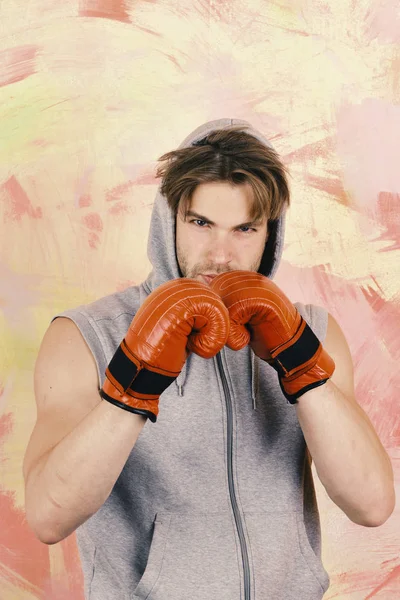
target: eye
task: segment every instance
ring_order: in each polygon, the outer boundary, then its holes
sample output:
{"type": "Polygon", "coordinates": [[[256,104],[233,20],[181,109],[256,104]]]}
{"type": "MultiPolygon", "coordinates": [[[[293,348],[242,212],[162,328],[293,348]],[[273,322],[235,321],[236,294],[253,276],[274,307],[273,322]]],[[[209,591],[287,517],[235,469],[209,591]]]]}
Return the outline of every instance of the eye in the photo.
{"type": "Polygon", "coordinates": [[[247,227],[248,226],[243,226],[239,228],[239,232],[240,231],[244,233],[247,233],[256,232],[257,230],[258,229],[247,227]]]}
{"type": "Polygon", "coordinates": [[[197,226],[201,228],[208,224],[206,221],[199,219],[194,219],[189,222],[194,223],[197,225],[197,226]]]}

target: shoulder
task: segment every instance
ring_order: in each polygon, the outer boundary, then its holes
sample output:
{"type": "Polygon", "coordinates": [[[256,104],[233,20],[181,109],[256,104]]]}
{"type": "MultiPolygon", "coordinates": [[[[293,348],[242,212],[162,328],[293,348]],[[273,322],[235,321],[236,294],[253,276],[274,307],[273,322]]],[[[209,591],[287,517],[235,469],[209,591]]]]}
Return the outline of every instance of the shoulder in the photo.
{"type": "Polygon", "coordinates": [[[135,313],[142,302],[140,286],[132,286],[120,291],[112,293],[97,299],[92,302],[73,307],[55,315],[54,318],[57,316],[69,316],[71,317],[80,315],[91,321],[95,322],[103,320],[113,320],[124,314],[127,314],[132,317],[135,313]]]}
{"type": "Polygon", "coordinates": [[[52,321],[44,335],[39,350],[35,365],[35,382],[39,387],[43,379],[47,381],[49,373],[52,373],[54,377],[57,381],[63,381],[64,387],[71,378],[71,373],[76,381],[88,381],[90,378],[90,384],[96,383],[96,371],[94,359],[89,347],[76,324],[71,320],[67,318],[57,318],[52,321]]]}
{"type": "Polygon", "coordinates": [[[63,311],[53,316],[51,325],[64,329],[66,334],[74,336],[74,344],[83,344],[89,349],[94,358],[97,369],[99,388],[104,380],[106,367],[126,332],[143,299],[142,298],[141,286],[134,286],[101,298],[93,302],[63,311]]]}

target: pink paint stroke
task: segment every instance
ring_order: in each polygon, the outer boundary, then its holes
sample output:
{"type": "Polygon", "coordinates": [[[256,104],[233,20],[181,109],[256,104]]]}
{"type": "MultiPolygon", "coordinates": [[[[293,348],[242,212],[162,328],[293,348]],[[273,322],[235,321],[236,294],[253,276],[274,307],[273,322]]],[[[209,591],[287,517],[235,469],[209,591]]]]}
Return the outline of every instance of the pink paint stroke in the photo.
{"type": "Polygon", "coordinates": [[[141,166],[130,167],[129,170],[130,179],[129,180],[110,189],[106,190],[106,201],[111,202],[119,200],[130,191],[133,186],[138,185],[153,185],[159,183],[155,176],[154,168],[140,165],[141,166]]]}
{"type": "MultiPolygon", "coordinates": [[[[6,413],[0,417],[0,440],[4,437],[5,437],[11,433],[13,425],[12,413],[6,413]]],[[[0,390],[0,395],[2,395],[5,389],[1,387],[0,390]]],[[[1,449],[1,445],[0,443],[0,447],[1,449]]]]}
{"type": "Polygon", "coordinates": [[[23,80],[35,73],[35,59],[38,51],[38,47],[33,45],[27,45],[4,50],[0,52],[0,87],[15,83],[23,80]]]}
{"type": "Polygon", "coordinates": [[[400,305],[395,301],[389,301],[381,297],[377,290],[372,276],[353,281],[348,281],[329,272],[330,268],[329,264],[310,267],[297,267],[282,260],[275,280],[293,301],[325,307],[338,322],[344,333],[350,348],[354,366],[356,398],[371,420],[384,446],[395,449],[400,442],[400,423],[398,417],[398,390],[400,386],[400,376],[396,364],[396,358],[400,352],[400,341],[396,325],[400,320],[400,305]]]}
{"type": "Polygon", "coordinates": [[[336,152],[342,167],[342,177],[345,189],[351,194],[351,205],[374,218],[377,212],[382,211],[382,207],[377,207],[377,203],[382,200],[381,193],[386,192],[396,196],[400,191],[400,172],[398,162],[398,141],[400,137],[400,106],[375,98],[365,98],[360,104],[343,104],[338,111],[337,118],[337,143],[336,152]]]}
{"type": "Polygon", "coordinates": [[[103,222],[99,214],[97,213],[90,213],[86,215],[85,215],[82,220],[83,222],[90,230],[100,232],[103,230],[103,222]]]}
{"type": "Polygon", "coordinates": [[[125,0],[81,0],[79,12],[79,16],[103,18],[121,21],[122,22],[130,23],[130,19],[125,0]]]}
{"type": "Polygon", "coordinates": [[[5,215],[6,219],[13,221],[20,221],[23,215],[25,214],[34,219],[41,218],[42,216],[42,211],[41,207],[34,208],[31,203],[27,194],[18,181],[15,176],[11,176],[0,188],[0,200],[3,199],[8,206],[5,215]]]}
{"type": "Polygon", "coordinates": [[[138,174],[138,175],[133,181],[135,185],[153,185],[161,182],[160,181],[160,180],[155,177],[155,172],[151,169],[138,174]]]}
{"type": "Polygon", "coordinates": [[[387,43],[395,44],[400,42],[400,11],[395,9],[395,3],[389,2],[383,2],[380,0],[375,0],[371,3],[367,13],[364,26],[365,35],[365,39],[369,41],[373,40],[377,40],[380,44],[387,43]]]}
{"type": "Polygon", "coordinates": [[[379,238],[381,240],[386,240],[394,241],[392,245],[381,250],[381,252],[385,252],[400,249],[400,193],[396,194],[382,191],[378,196],[377,209],[379,222],[384,226],[386,230],[379,238]]]}
{"type": "MultiPolygon", "coordinates": [[[[48,550],[46,546],[38,541],[26,521],[24,512],[15,506],[15,493],[0,489],[0,513],[1,517],[0,538],[0,566],[5,565],[8,570],[8,577],[13,584],[21,588],[21,584],[28,591],[31,584],[40,588],[48,578],[50,573],[48,550]],[[21,583],[21,577],[25,583],[21,583]]],[[[8,413],[0,416],[0,457],[3,453],[3,445],[5,438],[11,434],[13,429],[13,413],[8,413]]],[[[4,393],[4,388],[0,387],[0,394],[4,393]]]]}
{"type": "Polygon", "coordinates": [[[37,539],[27,523],[23,511],[15,506],[15,494],[0,489],[0,512],[2,525],[0,529],[0,565],[5,565],[9,570],[9,577],[14,585],[20,588],[24,588],[29,591],[29,583],[42,589],[50,576],[50,569],[48,547],[37,539]],[[21,578],[25,583],[21,583],[21,578]]]}
{"type": "Polygon", "coordinates": [[[96,232],[91,231],[89,235],[88,241],[90,248],[95,249],[97,249],[100,243],[100,239],[96,232]]]}
{"type": "Polygon", "coordinates": [[[92,199],[90,195],[91,194],[85,194],[81,196],[80,195],[78,202],[79,208],[88,207],[90,207],[92,203],[92,199]]]}
{"type": "Polygon", "coordinates": [[[78,181],[76,187],[74,194],[74,200],[75,206],[82,208],[83,207],[91,205],[92,201],[89,188],[90,184],[90,178],[94,170],[94,166],[86,168],[82,176],[78,181]]]}
{"type": "Polygon", "coordinates": [[[332,196],[336,200],[345,206],[349,206],[349,197],[344,189],[342,180],[336,177],[328,178],[330,177],[318,177],[310,175],[305,176],[305,180],[310,186],[314,188],[325,192],[332,196]]]}
{"type": "Polygon", "coordinates": [[[63,550],[65,566],[68,577],[69,588],[70,594],[67,600],[73,599],[76,600],[84,600],[83,593],[83,579],[82,570],[75,534],[69,536],[60,542],[63,550]]]}
{"type": "Polygon", "coordinates": [[[400,565],[396,567],[395,567],[382,583],[375,588],[372,592],[365,597],[365,600],[369,600],[371,598],[375,597],[378,592],[387,587],[387,586],[392,584],[395,579],[399,579],[400,581],[400,565]]]}
{"type": "Polygon", "coordinates": [[[111,201],[120,200],[123,195],[131,189],[134,184],[134,182],[130,180],[111,189],[106,191],[106,201],[111,201]]]}
{"type": "Polygon", "coordinates": [[[130,207],[126,204],[122,202],[118,202],[118,203],[112,205],[108,212],[113,215],[121,215],[123,216],[128,214],[132,212],[130,207]]]}
{"type": "Polygon", "coordinates": [[[101,241],[98,233],[102,232],[104,227],[102,219],[98,213],[92,212],[82,217],[82,222],[89,230],[88,237],[88,241],[89,247],[93,249],[97,249],[101,241]]]}

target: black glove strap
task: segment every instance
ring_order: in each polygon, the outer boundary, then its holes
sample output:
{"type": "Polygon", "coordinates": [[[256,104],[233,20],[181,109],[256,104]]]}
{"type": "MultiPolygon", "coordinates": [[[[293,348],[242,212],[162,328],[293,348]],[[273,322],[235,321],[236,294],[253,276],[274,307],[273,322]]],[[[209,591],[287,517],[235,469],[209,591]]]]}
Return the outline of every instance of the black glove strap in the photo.
{"type": "MultiPolygon", "coordinates": [[[[311,359],[317,351],[320,345],[320,343],[317,337],[306,322],[303,332],[298,340],[292,345],[275,356],[272,365],[277,371],[279,375],[283,377],[289,372],[303,365],[311,359]]],[[[305,319],[302,318],[300,327],[305,319]]]]}
{"type": "Polygon", "coordinates": [[[132,362],[122,349],[120,344],[116,351],[108,366],[108,370],[115,380],[120,383],[124,390],[129,389],[140,394],[159,395],[176,379],[176,376],[167,376],[149,370],[145,368],[138,370],[137,366],[132,362]]]}
{"type": "Polygon", "coordinates": [[[286,398],[288,402],[289,403],[293,405],[297,403],[297,399],[301,396],[306,392],[314,388],[318,387],[322,385],[328,381],[328,378],[322,380],[316,381],[306,386],[300,390],[295,394],[291,395],[288,395],[285,391],[282,385],[280,378],[279,377],[279,381],[282,392],[286,398]]]}
{"type": "Polygon", "coordinates": [[[119,407],[132,413],[139,414],[148,417],[154,424],[158,418],[155,414],[150,411],[138,408],[134,408],[116,400],[105,394],[103,390],[100,390],[100,396],[105,400],[119,407]]]}

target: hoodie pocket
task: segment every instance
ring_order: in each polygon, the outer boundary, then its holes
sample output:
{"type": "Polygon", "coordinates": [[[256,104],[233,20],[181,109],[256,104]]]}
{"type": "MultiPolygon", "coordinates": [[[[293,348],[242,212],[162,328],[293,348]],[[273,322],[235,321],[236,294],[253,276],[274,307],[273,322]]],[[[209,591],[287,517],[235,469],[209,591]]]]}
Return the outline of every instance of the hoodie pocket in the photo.
{"type": "Polygon", "coordinates": [[[315,578],[319,583],[324,593],[328,589],[330,582],[330,578],[323,565],[320,557],[315,552],[309,540],[305,526],[302,513],[298,512],[295,513],[298,532],[299,546],[305,561],[309,567],[315,578]]]}
{"type": "Polygon", "coordinates": [[[222,600],[233,600],[241,597],[241,583],[239,570],[240,550],[237,546],[231,515],[227,513],[206,515],[200,514],[191,515],[172,513],[157,513],[155,526],[146,568],[132,595],[132,600],[208,600],[213,597],[222,600]]]}
{"type": "Polygon", "coordinates": [[[309,542],[301,513],[291,512],[279,512],[275,511],[268,513],[245,513],[245,519],[247,530],[254,576],[254,599],[268,598],[272,600],[320,600],[329,585],[329,578],[320,560],[314,552],[309,542]]]}

